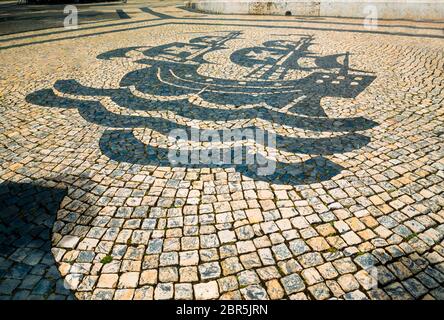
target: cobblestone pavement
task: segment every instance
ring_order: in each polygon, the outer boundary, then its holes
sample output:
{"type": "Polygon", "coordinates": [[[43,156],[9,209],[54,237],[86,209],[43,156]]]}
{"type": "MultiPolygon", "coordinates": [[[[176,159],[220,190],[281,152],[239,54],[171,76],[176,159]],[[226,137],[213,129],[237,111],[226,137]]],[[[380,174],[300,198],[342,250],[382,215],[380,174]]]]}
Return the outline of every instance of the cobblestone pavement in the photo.
{"type": "MultiPolygon", "coordinates": [[[[360,20],[324,18],[219,16],[196,13],[173,6],[140,9],[132,5],[128,18],[82,25],[78,30],[49,29],[0,36],[0,221],[0,299],[410,299],[444,299],[444,151],[444,41],[443,24],[400,21],[381,21],[377,30],[364,29],[360,20]],[[276,132],[276,172],[262,177],[253,165],[173,165],[166,156],[173,146],[167,137],[171,129],[213,129],[217,134],[235,128],[252,128],[261,133],[276,132]]],[[[257,152],[266,158],[273,151],[269,147],[244,141],[224,146],[257,152]]],[[[210,150],[216,144],[187,141],[188,148],[210,150]]]]}

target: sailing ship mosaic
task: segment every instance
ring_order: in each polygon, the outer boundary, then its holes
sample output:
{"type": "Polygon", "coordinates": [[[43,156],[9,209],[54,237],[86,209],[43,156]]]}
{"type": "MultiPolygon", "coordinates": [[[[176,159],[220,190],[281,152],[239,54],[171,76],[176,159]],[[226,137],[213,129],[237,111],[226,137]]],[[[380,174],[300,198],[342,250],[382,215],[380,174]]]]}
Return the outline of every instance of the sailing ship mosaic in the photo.
{"type": "MultiPolygon", "coordinates": [[[[141,67],[124,75],[117,88],[97,88],[84,86],[75,80],[58,80],[53,88],[37,91],[27,97],[28,101],[42,106],[62,108],[76,108],[84,119],[105,128],[99,142],[100,150],[108,157],[116,161],[143,165],[166,166],[179,166],[189,168],[232,168],[246,176],[275,183],[297,184],[317,182],[329,179],[341,172],[343,167],[327,158],[331,155],[355,151],[367,145],[371,137],[363,133],[378,125],[374,121],[361,117],[330,118],[324,110],[321,101],[324,97],[355,98],[374,81],[375,76],[368,72],[351,69],[349,52],[323,56],[311,51],[315,38],[309,35],[294,36],[292,40],[282,39],[265,42],[258,46],[241,48],[230,53],[230,42],[241,39],[242,32],[227,32],[192,38],[187,42],[175,42],[153,47],[133,47],[114,50],[101,54],[96,58],[105,60],[130,59],[141,67]],[[172,146],[150,143],[149,137],[142,138],[141,128],[167,137],[172,130],[181,129],[190,134],[193,129],[208,129],[208,124],[218,135],[237,129],[254,129],[255,134],[261,133],[263,142],[272,133],[275,138],[276,156],[270,159],[265,142],[262,146],[237,140],[225,147],[233,152],[240,149],[243,155],[253,152],[259,157],[273,161],[276,169],[272,174],[258,175],[258,165],[249,163],[172,163],[168,156],[172,146]],[[230,62],[242,69],[243,73],[224,78],[201,72],[202,66],[215,64],[211,57],[216,52],[223,53],[228,52],[230,62]],[[290,130],[274,130],[279,127],[283,127],[290,130]],[[173,116],[165,116],[166,112],[173,116]]],[[[196,146],[211,151],[213,147],[207,144],[196,146]]],[[[196,147],[191,140],[187,148],[196,147]]]]}

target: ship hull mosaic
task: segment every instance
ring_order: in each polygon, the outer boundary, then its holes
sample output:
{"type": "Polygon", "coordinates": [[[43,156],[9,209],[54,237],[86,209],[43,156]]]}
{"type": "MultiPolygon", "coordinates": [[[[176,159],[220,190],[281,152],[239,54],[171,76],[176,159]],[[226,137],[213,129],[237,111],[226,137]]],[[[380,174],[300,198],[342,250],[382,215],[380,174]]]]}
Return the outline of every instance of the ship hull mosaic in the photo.
{"type": "Polygon", "coordinates": [[[321,56],[309,50],[315,40],[312,36],[302,35],[296,41],[278,40],[268,41],[256,47],[248,47],[233,51],[229,57],[231,62],[248,70],[248,74],[240,79],[226,79],[200,73],[200,66],[213,63],[209,57],[215,51],[228,49],[230,41],[241,38],[242,32],[228,32],[224,34],[201,36],[186,42],[176,42],[149,48],[133,47],[109,51],[99,55],[97,59],[132,59],[132,51],[144,57],[134,61],[142,67],[126,74],[120,81],[119,88],[101,88],[85,87],[74,79],[56,81],[53,88],[35,92],[27,96],[27,101],[41,106],[63,108],[75,108],[86,121],[105,127],[99,143],[101,152],[115,161],[135,164],[194,168],[233,167],[244,176],[273,183],[294,184],[304,184],[328,180],[341,172],[344,168],[327,158],[331,155],[354,151],[367,145],[371,138],[364,133],[378,124],[374,121],[361,117],[339,118],[329,118],[322,106],[321,100],[325,97],[354,99],[369,86],[375,78],[371,73],[349,68],[350,53],[321,56]],[[191,138],[186,143],[189,150],[202,150],[213,155],[223,150],[231,154],[239,152],[243,159],[250,153],[256,154],[257,164],[244,161],[230,162],[172,162],[169,154],[177,145],[172,146],[167,139],[162,143],[150,143],[150,134],[154,132],[166,138],[173,130],[181,130],[191,137],[192,131],[210,129],[213,135],[223,136],[233,130],[252,130],[254,136],[216,146],[208,141],[195,141],[191,138]],[[276,169],[268,174],[259,174],[260,163],[265,159],[276,169]],[[290,128],[294,133],[284,134],[275,132],[275,126],[290,128]],[[148,130],[148,137],[141,135],[139,130],[148,130]],[[267,146],[270,136],[275,140],[275,144],[267,146]],[[176,118],[162,116],[166,112],[172,113],[176,118]],[[179,119],[191,119],[192,125],[179,119]],[[305,132],[315,133],[306,136],[305,132]]]}

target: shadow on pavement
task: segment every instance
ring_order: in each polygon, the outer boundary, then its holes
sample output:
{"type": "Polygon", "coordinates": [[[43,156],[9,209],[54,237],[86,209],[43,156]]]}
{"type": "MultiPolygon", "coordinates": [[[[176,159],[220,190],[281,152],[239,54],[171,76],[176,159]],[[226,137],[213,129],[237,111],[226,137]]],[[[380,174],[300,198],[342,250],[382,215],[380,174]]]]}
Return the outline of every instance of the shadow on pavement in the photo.
{"type": "Polygon", "coordinates": [[[0,299],[73,299],[74,297],[70,291],[65,288],[51,251],[51,231],[61,202],[66,194],[66,190],[39,186],[29,183],[21,183],[5,182],[0,185],[0,299]]]}

